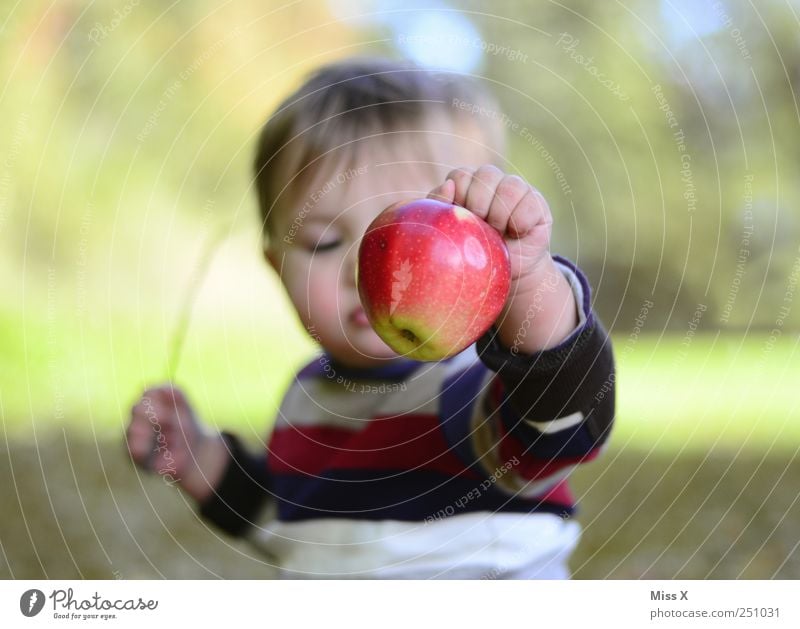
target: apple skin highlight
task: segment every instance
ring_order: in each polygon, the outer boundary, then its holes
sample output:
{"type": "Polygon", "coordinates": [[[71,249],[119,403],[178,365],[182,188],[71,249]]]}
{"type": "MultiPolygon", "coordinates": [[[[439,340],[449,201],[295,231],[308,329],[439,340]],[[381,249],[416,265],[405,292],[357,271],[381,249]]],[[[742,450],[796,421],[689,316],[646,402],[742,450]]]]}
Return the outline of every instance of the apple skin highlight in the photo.
{"type": "Polygon", "coordinates": [[[476,341],[496,320],[505,304],[510,289],[510,263],[508,250],[500,234],[488,224],[464,208],[432,199],[421,199],[388,207],[370,224],[363,237],[358,252],[357,281],[360,299],[368,320],[380,338],[398,354],[420,361],[438,361],[459,353],[476,341]]]}

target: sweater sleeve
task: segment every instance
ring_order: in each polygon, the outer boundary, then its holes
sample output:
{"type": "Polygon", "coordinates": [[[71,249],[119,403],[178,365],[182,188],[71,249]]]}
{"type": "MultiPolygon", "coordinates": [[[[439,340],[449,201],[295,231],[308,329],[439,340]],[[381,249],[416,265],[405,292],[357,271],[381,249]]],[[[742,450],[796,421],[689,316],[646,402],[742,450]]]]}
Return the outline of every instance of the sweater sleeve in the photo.
{"type": "Polygon", "coordinates": [[[516,353],[501,344],[493,327],[478,340],[476,348],[484,370],[473,369],[471,387],[474,392],[471,405],[461,405],[462,411],[449,413],[444,428],[450,442],[465,463],[484,474],[497,474],[498,469],[511,470],[497,486],[528,496],[540,495],[563,480],[574,467],[595,457],[607,439],[613,422],[615,371],[610,339],[591,307],[590,287],[583,273],[567,259],[554,256],[555,261],[570,283],[579,306],[579,324],[567,338],[556,347],[529,355],[516,353]]]}
{"type": "Polygon", "coordinates": [[[480,359],[498,376],[490,393],[490,405],[499,409],[503,427],[535,453],[544,457],[585,456],[606,440],[613,421],[615,370],[611,344],[607,334],[591,307],[590,290],[587,280],[579,269],[564,259],[556,257],[557,262],[569,279],[580,305],[582,323],[559,346],[530,355],[515,354],[501,345],[492,329],[477,342],[480,359]]]}
{"type": "Polygon", "coordinates": [[[266,460],[266,454],[259,456],[248,451],[237,437],[231,433],[223,432],[223,436],[230,454],[230,458],[219,484],[211,495],[203,502],[199,504],[199,514],[225,532],[234,536],[243,536],[255,523],[255,519],[270,500],[270,486],[266,460]]]}

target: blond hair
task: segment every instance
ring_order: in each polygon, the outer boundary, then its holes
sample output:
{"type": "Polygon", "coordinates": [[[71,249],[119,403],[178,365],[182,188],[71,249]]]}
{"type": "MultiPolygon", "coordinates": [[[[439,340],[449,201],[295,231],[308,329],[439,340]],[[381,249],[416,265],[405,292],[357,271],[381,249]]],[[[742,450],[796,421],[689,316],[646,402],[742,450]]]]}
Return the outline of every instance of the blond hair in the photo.
{"type": "MultiPolygon", "coordinates": [[[[502,127],[485,117],[479,123],[462,107],[465,102],[474,103],[485,110],[497,106],[490,95],[473,81],[458,75],[433,71],[387,59],[350,59],[322,67],[312,74],[305,83],[282,103],[264,125],[259,138],[254,162],[255,182],[264,235],[270,234],[271,216],[286,196],[289,187],[310,177],[308,173],[332,156],[341,157],[340,150],[353,150],[361,140],[380,134],[418,129],[419,123],[437,118],[437,132],[455,132],[457,124],[468,124],[490,153],[502,151],[502,127]],[[440,128],[449,121],[450,130],[440,128]]],[[[419,142],[421,152],[426,143],[419,142]]]]}

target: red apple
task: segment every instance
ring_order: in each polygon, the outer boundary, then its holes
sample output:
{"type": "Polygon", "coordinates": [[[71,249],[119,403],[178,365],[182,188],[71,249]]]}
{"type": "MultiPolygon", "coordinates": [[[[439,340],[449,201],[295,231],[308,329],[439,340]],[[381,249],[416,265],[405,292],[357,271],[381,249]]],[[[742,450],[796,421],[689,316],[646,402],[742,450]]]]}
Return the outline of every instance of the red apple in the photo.
{"type": "Polygon", "coordinates": [[[379,336],[397,353],[421,361],[437,361],[461,352],[479,338],[497,319],[506,301],[510,285],[510,262],[507,247],[497,231],[465,208],[429,199],[421,199],[391,206],[382,212],[366,230],[359,248],[357,276],[359,295],[368,319],[379,336]]]}

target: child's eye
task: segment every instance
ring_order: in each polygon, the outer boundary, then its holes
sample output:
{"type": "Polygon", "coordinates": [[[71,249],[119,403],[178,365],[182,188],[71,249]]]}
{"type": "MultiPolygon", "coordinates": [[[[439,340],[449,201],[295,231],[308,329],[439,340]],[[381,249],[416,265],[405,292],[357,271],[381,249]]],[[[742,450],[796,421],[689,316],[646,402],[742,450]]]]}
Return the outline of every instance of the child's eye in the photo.
{"type": "Polygon", "coordinates": [[[322,242],[313,247],[313,253],[321,253],[332,250],[336,248],[340,245],[342,241],[337,239],[332,241],[322,242]]]}

